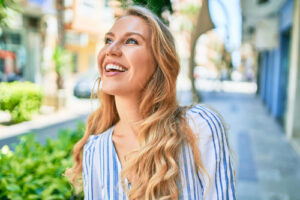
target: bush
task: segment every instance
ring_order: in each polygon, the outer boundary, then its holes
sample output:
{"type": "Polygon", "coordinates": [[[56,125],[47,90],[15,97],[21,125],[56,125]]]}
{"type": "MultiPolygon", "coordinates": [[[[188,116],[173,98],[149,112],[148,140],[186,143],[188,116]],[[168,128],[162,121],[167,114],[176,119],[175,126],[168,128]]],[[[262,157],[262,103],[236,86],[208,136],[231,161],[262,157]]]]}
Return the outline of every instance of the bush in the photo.
{"type": "Polygon", "coordinates": [[[60,131],[57,139],[53,140],[48,138],[45,145],[42,145],[35,141],[35,137],[34,134],[29,134],[20,138],[20,142],[15,147],[15,151],[9,150],[8,146],[4,146],[0,152],[0,199],[3,200],[25,200],[35,199],[48,200],[53,199],[58,200],[73,199],[71,200],[83,199],[83,194],[81,193],[76,195],[74,189],[63,174],[67,168],[72,166],[73,162],[72,155],[72,149],[74,145],[83,135],[84,125],[83,123],[79,123],[76,131],[66,130],[60,131]]]}
{"type": "Polygon", "coordinates": [[[21,122],[26,120],[30,120],[33,114],[38,112],[41,106],[42,98],[42,92],[41,88],[32,83],[28,82],[14,82],[10,83],[2,82],[0,85],[0,110],[6,110],[10,112],[11,116],[12,122],[21,122]]]}

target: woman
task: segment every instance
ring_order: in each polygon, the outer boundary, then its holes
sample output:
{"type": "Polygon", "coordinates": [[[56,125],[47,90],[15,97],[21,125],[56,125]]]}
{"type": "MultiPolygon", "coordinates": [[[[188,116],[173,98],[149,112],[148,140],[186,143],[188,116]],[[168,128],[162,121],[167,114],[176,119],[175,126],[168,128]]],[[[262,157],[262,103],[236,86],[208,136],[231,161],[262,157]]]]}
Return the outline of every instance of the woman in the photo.
{"type": "Polygon", "coordinates": [[[119,17],[105,37],[105,45],[98,55],[98,66],[100,74],[102,87],[98,94],[101,105],[88,119],[86,132],[82,139],[77,143],[74,149],[75,165],[68,171],[74,183],[82,175],[85,198],[89,200],[116,199],[197,199],[235,199],[234,177],[231,164],[227,140],[224,128],[219,117],[206,107],[199,105],[188,108],[179,107],[176,98],[176,80],[179,70],[179,62],[177,57],[173,38],[167,27],[153,14],[145,8],[139,7],[130,7],[123,16],[119,17]]]}

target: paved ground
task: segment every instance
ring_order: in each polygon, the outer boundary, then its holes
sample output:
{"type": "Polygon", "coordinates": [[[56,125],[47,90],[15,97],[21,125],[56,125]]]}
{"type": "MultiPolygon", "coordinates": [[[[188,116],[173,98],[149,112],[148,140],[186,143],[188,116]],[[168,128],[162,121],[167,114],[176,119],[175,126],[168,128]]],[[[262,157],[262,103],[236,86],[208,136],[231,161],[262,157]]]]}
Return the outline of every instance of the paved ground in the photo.
{"type": "Polygon", "coordinates": [[[64,129],[76,129],[78,122],[86,121],[88,116],[87,114],[83,114],[70,119],[67,119],[58,123],[52,124],[37,128],[30,129],[25,132],[21,132],[14,136],[5,138],[0,140],[0,150],[4,145],[8,145],[12,150],[14,146],[13,144],[19,142],[19,137],[23,135],[25,135],[29,133],[33,133],[36,135],[36,139],[39,143],[44,144],[47,138],[52,138],[52,139],[56,138],[59,132],[59,130],[64,129]]]}
{"type": "Polygon", "coordinates": [[[78,121],[86,121],[88,116],[97,106],[97,101],[91,101],[88,99],[82,99],[72,98],[65,108],[57,112],[39,115],[34,117],[32,120],[9,126],[6,126],[0,123],[0,148],[5,145],[12,147],[12,143],[17,143],[19,139],[19,136],[26,134],[30,132],[36,133],[37,139],[40,143],[44,143],[47,137],[55,138],[58,133],[59,129],[76,129],[78,121]]]}
{"type": "MultiPolygon", "coordinates": [[[[211,105],[219,111],[223,116],[229,127],[229,136],[232,148],[236,155],[237,181],[237,197],[241,200],[300,200],[300,157],[291,146],[285,137],[284,132],[280,126],[269,114],[266,108],[255,95],[245,94],[210,93],[203,93],[204,103],[211,105]]],[[[179,98],[182,104],[188,104],[190,99],[188,94],[180,93],[179,98]]]]}

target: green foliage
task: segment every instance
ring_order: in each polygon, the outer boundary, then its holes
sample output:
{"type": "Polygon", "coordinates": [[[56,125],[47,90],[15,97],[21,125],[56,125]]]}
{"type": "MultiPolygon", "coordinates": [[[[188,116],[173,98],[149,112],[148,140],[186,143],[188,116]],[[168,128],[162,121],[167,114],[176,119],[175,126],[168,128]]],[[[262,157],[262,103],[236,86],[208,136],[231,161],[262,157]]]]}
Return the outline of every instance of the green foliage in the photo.
{"type": "Polygon", "coordinates": [[[14,11],[19,11],[20,9],[21,8],[17,5],[17,1],[19,0],[0,0],[0,27],[2,26],[6,27],[10,25],[7,23],[7,19],[9,16],[9,12],[14,11]]]}
{"type": "Polygon", "coordinates": [[[197,17],[197,15],[201,7],[201,5],[200,4],[196,4],[190,3],[188,4],[184,5],[186,6],[181,7],[180,12],[181,13],[184,15],[185,15],[189,18],[192,19],[196,17],[197,17]]]}
{"type": "Polygon", "coordinates": [[[76,131],[66,130],[60,131],[57,139],[53,140],[48,138],[45,145],[42,145],[36,142],[34,134],[29,134],[20,138],[20,142],[15,147],[15,152],[11,151],[6,145],[0,150],[0,199],[7,200],[21,200],[25,199],[46,200],[54,199],[56,200],[63,199],[61,200],[70,199],[75,200],[83,199],[83,193],[76,194],[74,189],[68,181],[63,175],[66,169],[72,166],[73,162],[72,155],[72,149],[74,145],[83,135],[84,127],[84,123],[79,123],[76,131]]]}
{"type": "Polygon", "coordinates": [[[136,5],[140,5],[148,7],[151,10],[158,16],[161,18],[162,18],[162,14],[166,9],[170,11],[171,13],[173,12],[170,0],[159,0],[161,1],[153,0],[133,0],[134,4],[136,5]]]}
{"type": "MultiPolygon", "coordinates": [[[[165,19],[162,18],[162,13],[166,10],[168,10],[171,14],[173,11],[172,6],[170,0],[134,0],[132,1],[134,5],[138,5],[146,7],[152,11],[154,13],[163,21],[166,23],[165,19]]],[[[131,1],[127,0],[119,0],[117,1],[121,2],[122,7],[126,7],[129,5],[131,1]]]]}
{"type": "Polygon", "coordinates": [[[64,87],[64,76],[69,72],[70,72],[73,66],[72,65],[72,57],[71,53],[67,51],[63,48],[59,46],[56,46],[55,51],[54,49],[53,57],[52,57],[55,64],[55,71],[57,75],[57,81],[56,79],[57,88],[59,89],[63,89],[64,87]]]}
{"type": "Polygon", "coordinates": [[[192,32],[195,28],[197,17],[198,14],[201,8],[201,4],[189,3],[184,6],[183,5],[179,11],[182,15],[183,18],[182,23],[180,27],[181,31],[188,31],[192,32]]]}
{"type": "Polygon", "coordinates": [[[55,64],[55,70],[58,75],[62,76],[71,70],[72,64],[72,57],[70,53],[63,48],[59,46],[56,46],[56,47],[53,54],[53,60],[55,64]]]}
{"type": "Polygon", "coordinates": [[[39,111],[41,105],[42,99],[42,92],[41,88],[30,82],[11,82],[13,83],[2,82],[0,85],[0,110],[6,110],[10,112],[11,116],[13,122],[19,122],[31,119],[32,115],[33,114],[39,111]]]}

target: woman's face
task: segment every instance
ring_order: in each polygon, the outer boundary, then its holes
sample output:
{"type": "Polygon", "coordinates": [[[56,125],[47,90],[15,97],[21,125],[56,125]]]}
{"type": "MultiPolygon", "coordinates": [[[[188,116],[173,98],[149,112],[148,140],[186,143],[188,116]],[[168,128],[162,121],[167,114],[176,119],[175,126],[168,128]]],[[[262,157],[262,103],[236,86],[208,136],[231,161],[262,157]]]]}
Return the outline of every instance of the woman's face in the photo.
{"type": "Polygon", "coordinates": [[[155,71],[155,63],[151,48],[151,33],[149,25],[141,18],[136,16],[126,16],[117,20],[105,37],[105,46],[100,51],[98,55],[98,67],[102,81],[102,88],[103,92],[113,95],[118,95],[122,96],[126,95],[139,94],[155,71]]]}

